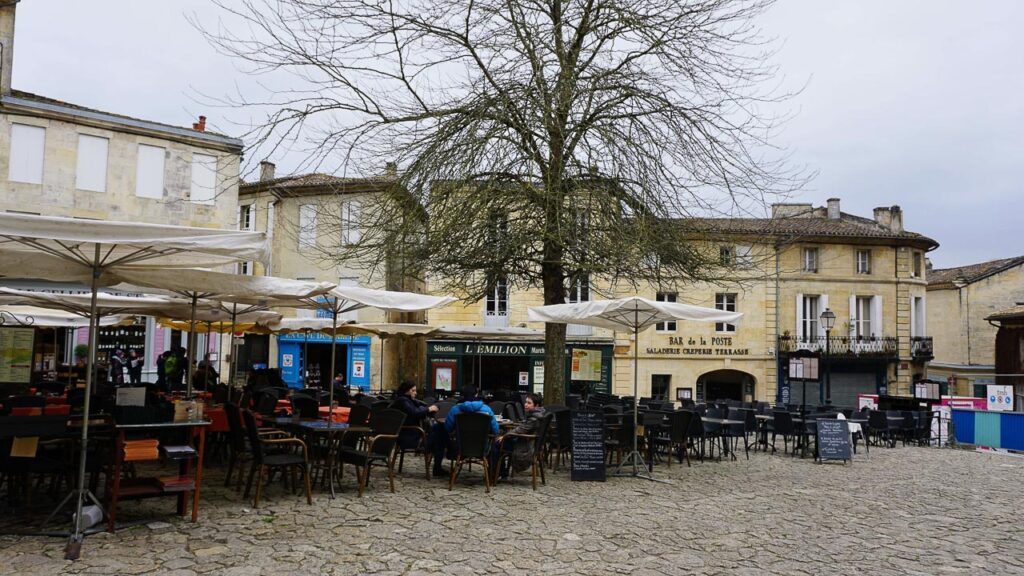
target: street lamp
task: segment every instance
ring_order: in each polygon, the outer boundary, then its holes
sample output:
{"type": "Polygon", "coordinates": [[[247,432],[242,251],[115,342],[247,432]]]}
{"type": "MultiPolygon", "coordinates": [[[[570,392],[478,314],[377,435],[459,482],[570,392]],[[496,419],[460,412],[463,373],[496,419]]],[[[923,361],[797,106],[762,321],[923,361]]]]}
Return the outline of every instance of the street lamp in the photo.
{"type": "Polygon", "coordinates": [[[825,404],[831,404],[830,373],[830,333],[835,324],[836,315],[827,307],[820,317],[820,320],[826,332],[826,368],[825,373],[826,377],[825,382],[825,404]]]}

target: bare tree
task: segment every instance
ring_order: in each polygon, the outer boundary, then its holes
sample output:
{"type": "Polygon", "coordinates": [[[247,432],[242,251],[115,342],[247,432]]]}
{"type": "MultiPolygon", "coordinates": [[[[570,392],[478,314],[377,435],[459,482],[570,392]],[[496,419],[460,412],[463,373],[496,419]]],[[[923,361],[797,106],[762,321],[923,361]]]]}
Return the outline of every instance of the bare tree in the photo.
{"type": "MultiPolygon", "coordinates": [[[[363,208],[363,233],[357,243],[341,246],[333,257],[384,264],[395,259],[418,264],[434,286],[476,301],[503,280],[517,287],[541,287],[546,304],[564,303],[568,284],[598,278],[635,284],[715,280],[720,256],[702,249],[685,217],[762,209],[767,196],[792,190],[801,180],[769,142],[776,120],[763,109],[788,96],[765,86],[777,72],[769,63],[770,50],[753,21],[773,0],[310,0],[249,0],[221,4],[236,24],[203,31],[223,51],[251,63],[255,72],[286,70],[296,74],[293,88],[274,91],[266,101],[239,99],[235,103],[273,106],[270,115],[248,137],[264,153],[283,144],[307,146],[306,164],[347,172],[394,160],[401,167],[392,187],[363,208]]],[[[562,366],[565,343],[565,325],[546,326],[546,367],[562,366]]],[[[545,395],[556,403],[564,397],[564,373],[550,368],[545,377],[545,395]]]]}

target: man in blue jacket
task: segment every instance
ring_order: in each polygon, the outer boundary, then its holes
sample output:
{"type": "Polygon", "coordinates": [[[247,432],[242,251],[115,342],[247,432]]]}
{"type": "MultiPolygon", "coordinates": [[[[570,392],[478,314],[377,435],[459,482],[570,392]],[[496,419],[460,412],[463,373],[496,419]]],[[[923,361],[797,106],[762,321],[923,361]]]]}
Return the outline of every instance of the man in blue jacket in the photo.
{"type": "Polygon", "coordinates": [[[455,428],[455,416],[461,413],[483,413],[491,416],[491,433],[497,436],[499,429],[497,420],[490,408],[479,397],[478,392],[475,386],[470,385],[463,388],[462,393],[462,399],[459,404],[452,407],[448,413],[444,424],[435,423],[432,429],[432,443],[434,455],[433,476],[447,477],[441,465],[450,441],[451,435],[455,428]]]}

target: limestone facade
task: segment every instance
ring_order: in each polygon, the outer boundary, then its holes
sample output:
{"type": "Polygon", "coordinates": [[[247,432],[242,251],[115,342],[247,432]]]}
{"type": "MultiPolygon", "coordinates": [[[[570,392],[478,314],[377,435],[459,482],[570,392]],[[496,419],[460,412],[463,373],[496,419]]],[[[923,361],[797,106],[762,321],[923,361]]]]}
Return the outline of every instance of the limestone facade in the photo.
{"type": "Polygon", "coordinates": [[[984,396],[983,386],[997,383],[995,376],[995,347],[997,327],[985,319],[1002,310],[1010,308],[1024,301],[1024,256],[952,268],[931,270],[927,291],[930,305],[928,321],[934,335],[935,358],[928,371],[930,378],[946,380],[955,376],[955,392],[959,395],[973,396],[978,393],[984,396]]]}

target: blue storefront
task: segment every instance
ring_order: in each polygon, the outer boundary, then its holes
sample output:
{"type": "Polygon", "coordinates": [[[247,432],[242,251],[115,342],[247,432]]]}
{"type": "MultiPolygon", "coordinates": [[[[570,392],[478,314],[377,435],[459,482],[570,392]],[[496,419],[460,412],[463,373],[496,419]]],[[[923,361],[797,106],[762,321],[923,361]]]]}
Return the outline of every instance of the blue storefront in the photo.
{"type": "MultiPolygon", "coordinates": [[[[303,372],[305,369],[309,385],[326,387],[330,382],[330,361],[331,337],[321,334],[287,334],[277,336],[278,350],[278,365],[281,370],[283,380],[291,387],[304,387],[303,372]]],[[[371,336],[338,336],[335,341],[336,357],[335,361],[336,371],[345,375],[345,382],[350,386],[357,387],[364,392],[369,390],[371,369],[371,336]]]]}

